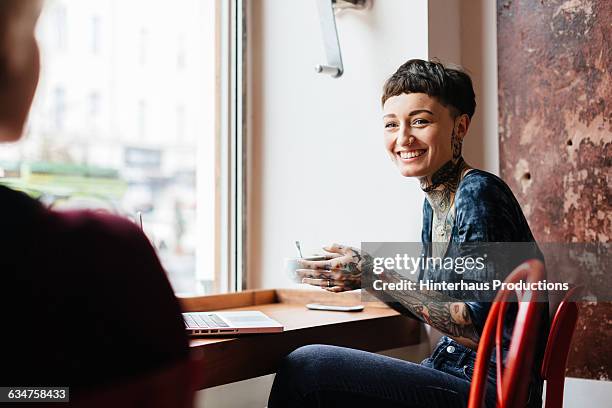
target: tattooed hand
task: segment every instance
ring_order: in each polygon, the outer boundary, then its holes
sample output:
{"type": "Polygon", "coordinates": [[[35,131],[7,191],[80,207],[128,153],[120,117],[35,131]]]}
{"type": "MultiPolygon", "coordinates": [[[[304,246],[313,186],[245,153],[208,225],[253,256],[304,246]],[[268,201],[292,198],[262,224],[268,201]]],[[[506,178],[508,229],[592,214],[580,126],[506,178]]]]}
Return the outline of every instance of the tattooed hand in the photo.
{"type": "Polygon", "coordinates": [[[337,244],[322,248],[336,256],[328,260],[316,261],[309,261],[303,260],[299,261],[302,268],[297,270],[298,276],[302,277],[302,282],[321,287],[329,291],[334,292],[348,291],[361,288],[361,277],[366,262],[369,256],[361,253],[359,249],[337,244]]]}

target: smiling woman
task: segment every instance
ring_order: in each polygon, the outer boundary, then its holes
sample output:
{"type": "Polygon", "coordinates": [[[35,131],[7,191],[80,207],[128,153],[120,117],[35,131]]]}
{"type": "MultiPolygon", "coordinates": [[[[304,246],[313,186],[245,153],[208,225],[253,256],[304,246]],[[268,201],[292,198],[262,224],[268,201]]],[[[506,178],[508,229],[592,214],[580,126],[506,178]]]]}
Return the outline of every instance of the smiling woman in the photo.
{"type": "Polygon", "coordinates": [[[408,177],[419,177],[422,187],[432,190],[441,182],[440,176],[454,168],[467,168],[461,156],[461,147],[476,106],[471,80],[468,75],[459,70],[433,64],[429,67],[412,60],[402,66],[385,84],[382,97],[385,144],[389,154],[400,170],[401,174],[408,177]],[[448,76],[447,83],[433,80],[444,76],[448,76]],[[429,79],[426,75],[428,70],[433,70],[434,76],[429,79]],[[437,180],[433,180],[433,175],[438,176],[437,180]],[[441,170],[437,175],[433,173],[441,170]]]}
{"type": "MultiPolygon", "coordinates": [[[[495,175],[470,167],[462,158],[462,143],[467,134],[476,104],[471,79],[462,70],[433,61],[411,60],[401,66],[385,83],[382,91],[384,148],[402,176],[418,178],[424,193],[422,242],[427,250],[426,257],[438,258],[445,256],[449,244],[477,242],[534,242],[533,237],[520,207],[507,185],[495,175]],[[426,245],[436,241],[442,245],[426,245]]],[[[383,282],[397,284],[380,298],[391,306],[438,329],[444,334],[431,356],[418,365],[354,350],[323,346],[308,346],[290,354],[276,376],[269,403],[270,408],[285,406],[298,407],[330,406],[371,407],[423,406],[425,400],[430,407],[462,407],[467,401],[475,357],[483,327],[490,309],[490,303],[465,301],[437,289],[402,290],[401,276],[386,270],[377,276],[383,282]]],[[[336,244],[324,249],[337,255],[332,260],[302,262],[299,272],[306,283],[320,286],[329,291],[338,292],[361,287],[362,273],[367,273],[365,266],[372,263],[372,257],[359,249],[336,244]]],[[[541,406],[542,381],[536,368],[529,379],[529,407],[541,406]]],[[[436,267],[419,267],[419,282],[445,283],[444,279],[436,267]]],[[[509,307],[510,317],[504,325],[502,356],[506,356],[516,312],[515,305],[509,307]]],[[[496,371],[494,363],[488,374],[487,407],[495,406],[496,371]]],[[[547,330],[544,326],[542,333],[533,333],[538,345],[537,359],[541,359],[547,330]]],[[[503,277],[524,259],[516,259],[516,265],[508,265],[497,272],[503,277]]],[[[486,269],[469,271],[477,279],[486,276],[486,269]]],[[[372,291],[372,295],[381,295],[382,291],[372,291]]],[[[532,367],[541,367],[537,362],[532,367]]]]}
{"type": "Polygon", "coordinates": [[[459,182],[471,169],[461,155],[463,140],[467,133],[476,106],[475,97],[470,77],[460,69],[447,67],[439,63],[410,60],[404,64],[385,83],[382,96],[385,145],[388,153],[404,177],[417,177],[424,192],[428,194],[430,204],[434,207],[436,216],[431,238],[435,242],[445,242],[449,238],[453,222],[452,205],[459,182]]]}

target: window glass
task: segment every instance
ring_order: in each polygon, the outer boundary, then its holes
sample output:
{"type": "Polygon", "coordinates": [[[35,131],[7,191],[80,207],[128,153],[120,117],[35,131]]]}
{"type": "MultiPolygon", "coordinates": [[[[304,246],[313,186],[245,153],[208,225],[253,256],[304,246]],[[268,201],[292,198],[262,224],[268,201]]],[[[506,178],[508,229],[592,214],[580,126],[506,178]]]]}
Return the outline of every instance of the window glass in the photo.
{"type": "Polygon", "coordinates": [[[215,166],[215,98],[216,34],[210,23],[214,22],[215,2],[211,0],[48,0],[45,5],[37,30],[41,53],[42,72],[24,141],[0,148],[0,183],[25,191],[57,210],[89,208],[108,211],[127,217],[139,223],[141,214],[143,229],[155,247],[177,293],[202,293],[214,290],[214,255],[220,251],[216,248],[214,215],[218,196],[215,190],[216,179],[215,166]]]}

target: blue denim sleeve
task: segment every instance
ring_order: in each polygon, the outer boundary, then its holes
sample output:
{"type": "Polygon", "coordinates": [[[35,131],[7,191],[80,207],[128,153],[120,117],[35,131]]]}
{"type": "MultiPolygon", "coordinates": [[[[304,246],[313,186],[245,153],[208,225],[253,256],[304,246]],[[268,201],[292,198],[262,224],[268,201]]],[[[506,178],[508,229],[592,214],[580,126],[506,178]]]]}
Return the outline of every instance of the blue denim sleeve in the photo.
{"type": "MultiPolygon", "coordinates": [[[[461,184],[456,196],[455,206],[456,210],[456,234],[453,238],[456,243],[483,242],[528,242],[534,240],[519,204],[509,188],[502,180],[491,174],[479,171],[478,173],[466,177],[461,184]]],[[[468,307],[472,320],[478,331],[482,331],[491,306],[491,302],[465,302],[468,307]]]]}
{"type": "MultiPolygon", "coordinates": [[[[482,242],[531,242],[535,241],[519,204],[512,192],[505,182],[493,174],[479,170],[472,170],[460,183],[455,199],[455,206],[456,216],[451,239],[454,244],[482,242]]],[[[465,301],[475,326],[480,332],[484,326],[489,311],[491,306],[490,302],[465,301]]],[[[433,211],[426,199],[423,205],[423,225],[421,238],[424,245],[431,242],[431,230],[433,211]]],[[[477,276],[473,280],[480,280],[477,276]]],[[[468,272],[464,276],[469,276],[468,272]]]]}
{"type": "Polygon", "coordinates": [[[465,178],[461,184],[455,199],[457,235],[457,242],[520,242],[533,240],[519,205],[511,191],[503,181],[492,175],[488,177],[477,175],[465,178]]]}

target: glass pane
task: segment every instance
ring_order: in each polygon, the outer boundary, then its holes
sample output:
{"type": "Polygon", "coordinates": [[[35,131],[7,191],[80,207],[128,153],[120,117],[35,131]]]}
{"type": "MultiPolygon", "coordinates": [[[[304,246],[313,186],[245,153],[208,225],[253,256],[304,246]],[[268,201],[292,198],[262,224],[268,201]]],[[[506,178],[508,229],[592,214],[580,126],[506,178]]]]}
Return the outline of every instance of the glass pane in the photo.
{"type": "Polygon", "coordinates": [[[23,141],[0,149],[0,182],[26,191],[56,209],[92,208],[110,211],[138,221],[141,212],[143,228],[157,250],[176,292],[185,293],[207,293],[214,288],[215,242],[214,212],[217,200],[215,190],[215,52],[217,40],[214,27],[215,2],[211,0],[50,0],[46,2],[37,30],[41,51],[42,73],[26,136],[23,141]]]}

